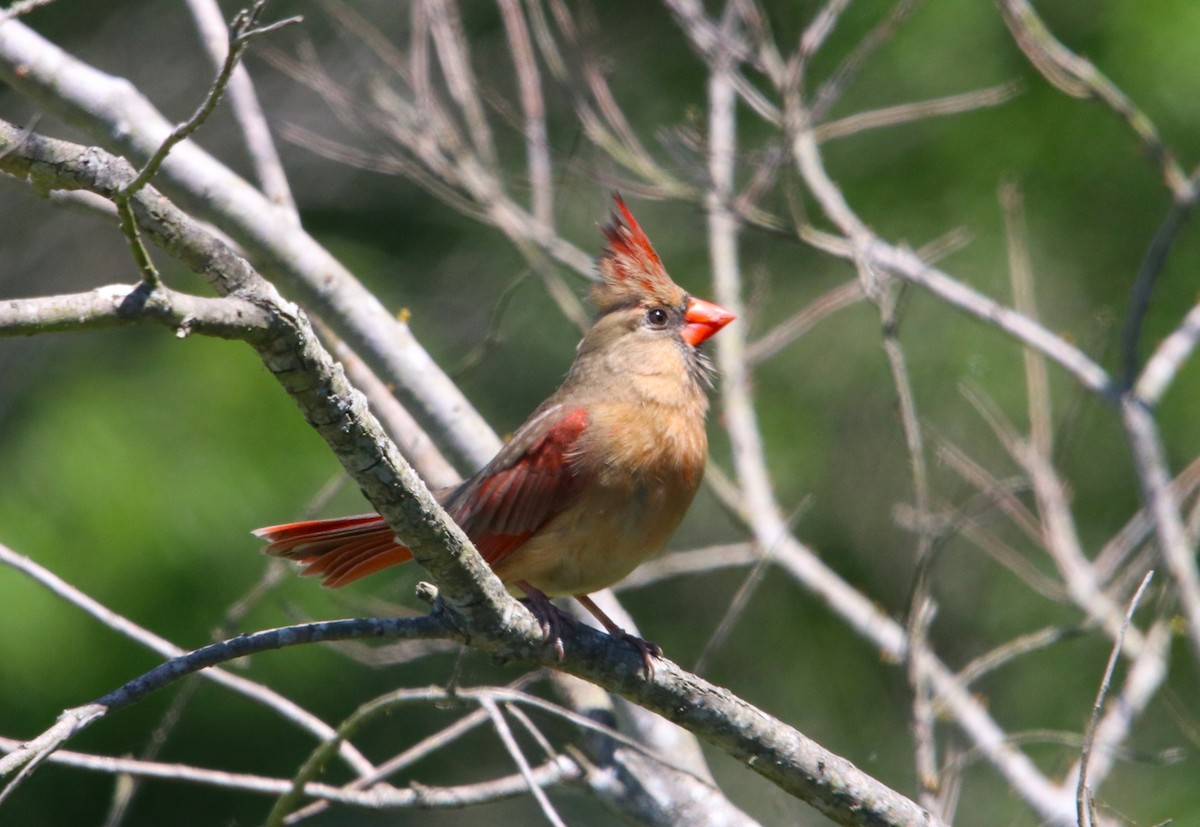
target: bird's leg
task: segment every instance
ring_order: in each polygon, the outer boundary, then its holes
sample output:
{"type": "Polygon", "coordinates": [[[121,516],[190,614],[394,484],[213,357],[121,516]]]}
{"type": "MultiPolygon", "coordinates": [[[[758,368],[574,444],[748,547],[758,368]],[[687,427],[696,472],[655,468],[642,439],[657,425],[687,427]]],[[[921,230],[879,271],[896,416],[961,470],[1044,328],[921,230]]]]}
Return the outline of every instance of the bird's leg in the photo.
{"type": "Polygon", "coordinates": [[[653,679],[655,670],[652,658],[661,658],[664,654],[660,646],[625,631],[603,612],[587,595],[578,594],[574,596],[605,628],[611,636],[629,642],[641,655],[648,679],[653,679]]]}
{"type": "Polygon", "coordinates": [[[524,580],[514,582],[527,596],[523,600],[540,624],[543,635],[543,642],[553,644],[557,660],[561,662],[564,657],[564,649],[561,634],[562,623],[567,622],[574,625],[578,622],[553,604],[548,596],[524,580]]]}

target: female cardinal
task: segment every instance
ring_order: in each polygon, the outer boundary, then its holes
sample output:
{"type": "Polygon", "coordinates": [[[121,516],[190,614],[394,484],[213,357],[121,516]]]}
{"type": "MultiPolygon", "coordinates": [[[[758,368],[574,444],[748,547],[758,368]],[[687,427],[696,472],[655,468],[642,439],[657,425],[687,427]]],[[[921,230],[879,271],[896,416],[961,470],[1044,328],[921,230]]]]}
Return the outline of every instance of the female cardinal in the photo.
{"type": "MultiPolygon", "coordinates": [[[[661,656],[661,648],[624,632],[586,596],[619,580],[663,547],[685,515],[701,481],[707,454],[705,423],[710,367],[697,347],[735,318],[716,305],[690,296],[671,280],[649,240],[621,198],[613,194],[618,212],[603,230],[609,244],[597,263],[601,278],[591,290],[597,314],[561,387],[539,406],[489,464],[464,483],[434,493],[512,594],[526,599],[562,659],[559,616],[547,596],[573,595],[615,636],[629,641],[640,651],[648,673],[654,671],[650,655],[661,656]]],[[[254,534],[268,542],[265,552],[302,562],[305,575],[321,575],[325,586],[337,587],[412,557],[378,514],[299,522],[257,529],[254,534]]]]}

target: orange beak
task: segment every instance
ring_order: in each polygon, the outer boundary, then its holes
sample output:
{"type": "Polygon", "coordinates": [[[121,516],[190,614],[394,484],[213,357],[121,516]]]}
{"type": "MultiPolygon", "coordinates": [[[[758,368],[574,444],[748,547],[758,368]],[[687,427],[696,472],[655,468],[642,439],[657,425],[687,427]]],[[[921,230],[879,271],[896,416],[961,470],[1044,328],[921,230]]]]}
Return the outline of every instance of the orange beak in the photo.
{"type": "Polygon", "coordinates": [[[684,319],[686,323],[682,332],[682,339],[694,347],[698,346],[736,318],[734,314],[715,304],[694,297],[690,299],[684,319]]]}

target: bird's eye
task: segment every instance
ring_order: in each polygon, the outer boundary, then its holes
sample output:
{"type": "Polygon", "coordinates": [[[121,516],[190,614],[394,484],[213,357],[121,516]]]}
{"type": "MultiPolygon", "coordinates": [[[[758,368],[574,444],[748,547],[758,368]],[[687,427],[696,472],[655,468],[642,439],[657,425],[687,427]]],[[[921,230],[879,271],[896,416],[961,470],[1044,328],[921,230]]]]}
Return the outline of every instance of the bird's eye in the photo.
{"type": "Polygon", "coordinates": [[[668,321],[668,314],[662,307],[655,307],[648,310],[645,317],[649,325],[656,328],[661,328],[665,327],[668,321]]]}

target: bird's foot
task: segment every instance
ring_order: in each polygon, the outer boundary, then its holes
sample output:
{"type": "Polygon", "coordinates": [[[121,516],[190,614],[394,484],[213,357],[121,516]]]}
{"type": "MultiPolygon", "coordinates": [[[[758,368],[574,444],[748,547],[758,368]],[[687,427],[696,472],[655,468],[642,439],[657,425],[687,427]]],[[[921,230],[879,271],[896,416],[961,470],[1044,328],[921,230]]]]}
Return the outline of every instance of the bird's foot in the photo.
{"type": "Polygon", "coordinates": [[[653,658],[663,658],[663,651],[660,646],[627,632],[606,615],[588,595],[578,594],[574,597],[601,623],[612,637],[628,642],[640,653],[648,680],[653,680],[655,672],[653,658]]]}
{"type": "Polygon", "coordinates": [[[553,645],[557,661],[562,662],[565,653],[561,633],[564,623],[574,627],[578,625],[578,621],[551,602],[547,595],[524,581],[518,581],[517,585],[525,592],[526,596],[523,601],[537,620],[541,628],[543,643],[553,645]]]}
{"type": "Polygon", "coordinates": [[[619,628],[610,631],[611,635],[630,644],[640,653],[648,681],[652,681],[655,675],[654,658],[663,658],[663,650],[659,645],[624,631],[619,628]]]}

